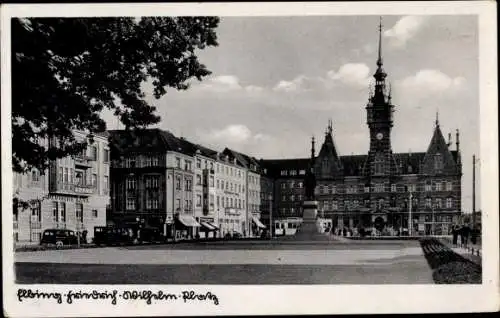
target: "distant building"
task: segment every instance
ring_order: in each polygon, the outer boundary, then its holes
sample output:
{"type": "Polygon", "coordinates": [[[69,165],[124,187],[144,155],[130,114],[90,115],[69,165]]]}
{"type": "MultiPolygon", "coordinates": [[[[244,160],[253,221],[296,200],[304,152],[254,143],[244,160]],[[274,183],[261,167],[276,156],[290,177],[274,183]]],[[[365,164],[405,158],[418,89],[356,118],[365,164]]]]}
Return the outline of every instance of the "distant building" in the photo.
{"type": "Polygon", "coordinates": [[[262,184],[261,179],[262,170],[257,159],[231,149],[225,148],[221,154],[226,155],[232,160],[235,161],[246,170],[244,170],[245,175],[244,186],[246,185],[246,191],[243,192],[245,196],[243,208],[246,210],[245,219],[245,225],[246,223],[245,232],[250,236],[258,236],[267,227],[261,222],[262,194],[261,188],[262,184]]]}
{"type": "MultiPolygon", "coordinates": [[[[110,157],[107,134],[93,135],[94,142],[88,145],[87,149],[79,155],[73,157],[69,156],[64,158],[51,161],[48,169],[42,173],[36,169],[26,174],[14,173],[14,202],[13,206],[14,220],[14,241],[18,243],[39,243],[43,230],[56,228],[61,229],[68,229],[82,234],[85,230],[88,243],[92,240],[95,226],[104,226],[106,222],[106,210],[110,200],[109,193],[110,175],[109,171],[110,157]],[[26,205],[20,205],[22,201],[26,205]]],[[[84,141],[87,137],[87,133],[75,131],[74,135],[77,140],[84,141]]],[[[49,147],[49,142],[45,141],[45,146],[49,147]]]]}

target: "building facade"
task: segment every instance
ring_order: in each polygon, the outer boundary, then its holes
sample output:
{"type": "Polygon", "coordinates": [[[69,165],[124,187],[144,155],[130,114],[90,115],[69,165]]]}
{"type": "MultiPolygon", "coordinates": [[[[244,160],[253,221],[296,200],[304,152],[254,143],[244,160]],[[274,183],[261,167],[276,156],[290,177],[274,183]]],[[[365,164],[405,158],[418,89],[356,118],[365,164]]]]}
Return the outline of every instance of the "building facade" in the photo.
{"type": "MultiPolygon", "coordinates": [[[[14,241],[20,243],[39,243],[44,229],[68,229],[82,234],[90,244],[92,240],[95,226],[104,226],[106,222],[106,209],[110,202],[109,190],[110,182],[110,151],[108,145],[107,134],[93,135],[93,142],[79,155],[72,157],[67,157],[51,161],[47,170],[42,173],[35,169],[26,174],[14,173],[14,202],[13,206],[14,218],[14,241]],[[21,205],[20,201],[26,203],[21,205]]],[[[85,141],[88,136],[85,132],[75,131],[74,136],[79,141],[85,141]]],[[[48,142],[44,142],[46,146],[50,146],[48,142]]]]}

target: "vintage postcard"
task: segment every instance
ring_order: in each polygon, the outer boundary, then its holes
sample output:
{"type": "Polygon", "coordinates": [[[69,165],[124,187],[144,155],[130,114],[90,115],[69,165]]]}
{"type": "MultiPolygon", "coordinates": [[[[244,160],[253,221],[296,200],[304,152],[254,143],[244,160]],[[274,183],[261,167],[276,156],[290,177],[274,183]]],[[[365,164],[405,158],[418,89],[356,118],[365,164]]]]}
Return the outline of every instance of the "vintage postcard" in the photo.
{"type": "Polygon", "coordinates": [[[4,305],[6,316],[127,316],[470,312],[483,312],[499,310],[498,163],[496,13],[494,1],[469,2],[271,3],[5,5],[1,7],[2,53],[2,220],[4,305]]]}

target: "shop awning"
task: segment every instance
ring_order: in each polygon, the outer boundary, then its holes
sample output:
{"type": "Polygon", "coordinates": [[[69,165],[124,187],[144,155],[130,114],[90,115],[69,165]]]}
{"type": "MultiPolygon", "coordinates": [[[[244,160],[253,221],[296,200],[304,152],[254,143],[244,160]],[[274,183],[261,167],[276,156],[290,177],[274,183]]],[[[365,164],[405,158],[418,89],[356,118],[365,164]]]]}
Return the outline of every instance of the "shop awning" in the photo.
{"type": "Polygon", "coordinates": [[[206,229],[210,231],[213,231],[217,229],[213,227],[210,223],[206,222],[200,222],[201,226],[206,229]]]}
{"type": "Polygon", "coordinates": [[[184,225],[188,227],[200,227],[201,225],[197,222],[193,216],[189,215],[184,215],[180,214],[178,217],[178,220],[184,225]]]}
{"type": "Polygon", "coordinates": [[[216,224],[209,222],[206,223],[210,224],[215,230],[219,230],[219,228],[216,224]]]}
{"type": "Polygon", "coordinates": [[[253,216],[252,215],[252,219],[256,225],[260,228],[265,228],[267,227],[263,224],[262,223],[257,217],[253,216]]]}

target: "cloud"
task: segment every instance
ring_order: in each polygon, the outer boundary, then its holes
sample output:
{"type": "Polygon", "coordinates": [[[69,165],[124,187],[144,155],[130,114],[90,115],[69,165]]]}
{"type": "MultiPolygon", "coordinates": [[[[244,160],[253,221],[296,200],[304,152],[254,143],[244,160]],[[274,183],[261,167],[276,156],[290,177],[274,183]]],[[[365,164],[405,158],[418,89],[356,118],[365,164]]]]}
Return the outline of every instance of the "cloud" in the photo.
{"type": "Polygon", "coordinates": [[[245,92],[250,94],[254,94],[262,92],[263,88],[255,85],[241,86],[240,82],[238,77],[233,75],[218,75],[207,79],[196,87],[206,92],[220,93],[239,92],[245,92]]]}
{"type": "Polygon", "coordinates": [[[427,17],[423,16],[405,16],[398,20],[392,28],[385,31],[383,35],[391,40],[390,44],[396,47],[404,47],[408,40],[414,37],[422,27],[427,17]]]}
{"type": "Polygon", "coordinates": [[[216,129],[212,130],[208,133],[204,134],[204,139],[208,142],[217,144],[222,145],[242,145],[255,142],[264,141],[270,138],[262,133],[253,134],[251,130],[247,126],[240,124],[231,124],[221,129],[216,129]]]}
{"type": "Polygon", "coordinates": [[[429,69],[425,69],[417,72],[415,75],[405,78],[397,83],[403,89],[417,92],[420,94],[427,94],[440,93],[452,90],[454,91],[463,87],[466,80],[462,77],[451,77],[438,70],[429,69]]]}
{"type": "Polygon", "coordinates": [[[298,92],[309,91],[314,90],[321,87],[324,87],[324,79],[320,77],[309,77],[304,75],[300,75],[291,81],[282,80],[274,86],[273,90],[279,92],[298,92]]]}
{"type": "Polygon", "coordinates": [[[341,66],[338,71],[329,71],[327,74],[330,79],[341,82],[348,85],[352,85],[359,86],[357,85],[366,86],[369,84],[370,80],[369,76],[370,70],[366,64],[362,63],[348,63],[341,66]]]}

